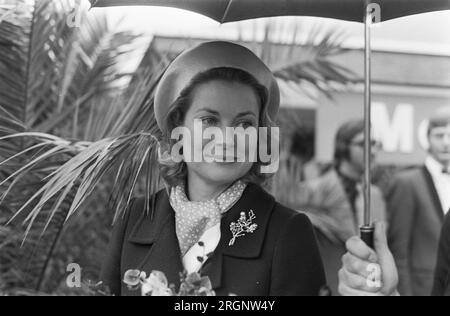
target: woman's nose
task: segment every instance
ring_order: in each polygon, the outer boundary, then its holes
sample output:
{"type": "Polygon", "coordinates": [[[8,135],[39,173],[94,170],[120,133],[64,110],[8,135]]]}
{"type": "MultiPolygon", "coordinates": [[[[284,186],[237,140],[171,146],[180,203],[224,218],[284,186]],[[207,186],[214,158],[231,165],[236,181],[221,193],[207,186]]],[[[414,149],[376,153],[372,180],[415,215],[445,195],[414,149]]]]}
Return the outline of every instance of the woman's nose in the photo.
{"type": "Polygon", "coordinates": [[[222,146],[224,150],[228,147],[231,146],[233,146],[233,134],[232,130],[230,130],[228,126],[218,126],[218,127],[220,130],[220,134],[221,134],[219,138],[215,138],[215,139],[216,146],[222,146]]]}

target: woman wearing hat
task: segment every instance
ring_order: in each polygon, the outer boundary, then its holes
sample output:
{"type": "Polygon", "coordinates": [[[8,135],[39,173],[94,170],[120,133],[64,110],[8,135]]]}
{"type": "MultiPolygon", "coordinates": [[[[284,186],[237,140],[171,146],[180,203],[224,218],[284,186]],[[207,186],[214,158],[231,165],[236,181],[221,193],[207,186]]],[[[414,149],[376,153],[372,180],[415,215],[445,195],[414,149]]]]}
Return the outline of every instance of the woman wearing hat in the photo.
{"type": "MultiPolygon", "coordinates": [[[[155,195],[150,212],[145,212],[145,199],[135,199],[123,218],[116,223],[101,278],[115,295],[140,295],[129,290],[122,281],[126,271],[136,269],[150,273],[154,270],[164,272],[169,282],[179,286],[179,272],[198,272],[210,278],[214,289],[218,295],[234,294],[248,296],[291,295],[318,295],[325,282],[324,271],[311,223],[306,216],[280,205],[260,186],[269,175],[261,172],[262,163],[258,156],[258,161],[232,162],[190,162],[186,159],[179,162],[168,158],[160,162],[162,176],[167,187],[155,195]]],[[[203,44],[182,54],[169,66],[158,87],[155,99],[155,114],[163,136],[161,147],[173,148],[175,143],[171,136],[173,130],[181,126],[193,132],[195,120],[200,120],[203,128],[214,127],[224,130],[228,127],[272,127],[278,111],[280,95],[276,80],[270,71],[257,56],[244,47],[224,42],[213,42],[203,44]]],[[[184,155],[189,151],[184,146],[180,152],[184,155]]]]}

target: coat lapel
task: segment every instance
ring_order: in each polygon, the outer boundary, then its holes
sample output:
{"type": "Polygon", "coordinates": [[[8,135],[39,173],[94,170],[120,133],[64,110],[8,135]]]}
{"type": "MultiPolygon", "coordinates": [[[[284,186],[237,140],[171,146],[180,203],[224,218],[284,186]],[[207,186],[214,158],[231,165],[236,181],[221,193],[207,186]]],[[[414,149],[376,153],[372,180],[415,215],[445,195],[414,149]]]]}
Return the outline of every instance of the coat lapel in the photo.
{"type": "Polygon", "coordinates": [[[431,197],[433,204],[435,207],[434,208],[437,213],[437,215],[442,223],[443,223],[444,219],[444,213],[442,209],[442,206],[439,195],[436,189],[434,181],[431,175],[426,166],[424,166],[422,170],[423,175],[425,183],[425,186],[428,188],[429,192],[429,196],[431,197]]]}
{"type": "Polygon", "coordinates": [[[168,279],[170,284],[174,284],[178,289],[180,282],[180,273],[184,270],[181,257],[181,252],[176,234],[175,217],[174,211],[170,205],[168,196],[166,191],[160,191],[157,195],[156,202],[156,206],[153,220],[150,214],[143,214],[142,218],[137,222],[129,237],[128,241],[139,246],[145,247],[144,255],[140,261],[139,270],[144,271],[148,274],[155,270],[163,272],[168,279]]]}
{"type": "Polygon", "coordinates": [[[223,274],[226,269],[223,261],[225,256],[248,259],[258,258],[261,253],[270,218],[275,205],[274,198],[257,185],[249,184],[245,190],[241,198],[224,216],[221,223],[221,240],[214,254],[205,264],[202,270],[202,274],[210,278],[214,290],[219,289],[222,285],[223,274]],[[237,238],[233,246],[228,245],[233,236],[230,228],[231,222],[237,222],[242,211],[248,214],[252,209],[256,216],[254,223],[258,224],[258,227],[254,233],[237,238]]]}

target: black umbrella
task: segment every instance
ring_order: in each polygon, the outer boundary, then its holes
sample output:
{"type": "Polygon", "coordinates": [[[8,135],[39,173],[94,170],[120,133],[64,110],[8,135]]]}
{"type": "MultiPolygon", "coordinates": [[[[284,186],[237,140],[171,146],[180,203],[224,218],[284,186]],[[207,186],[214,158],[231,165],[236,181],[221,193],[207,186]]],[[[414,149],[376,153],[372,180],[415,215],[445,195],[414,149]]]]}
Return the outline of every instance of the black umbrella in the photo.
{"type": "Polygon", "coordinates": [[[211,18],[221,23],[231,22],[265,17],[286,16],[310,16],[332,18],[343,20],[361,22],[365,23],[365,91],[364,95],[365,139],[365,162],[364,191],[365,202],[364,225],[361,229],[361,236],[366,243],[373,247],[373,228],[371,218],[371,194],[370,190],[371,176],[371,89],[371,24],[405,16],[435,11],[450,10],[450,0],[90,0],[94,7],[125,6],[139,5],[173,7],[196,12],[211,18]]]}
{"type": "Polygon", "coordinates": [[[363,22],[365,21],[367,2],[377,4],[380,6],[382,12],[381,21],[384,21],[404,16],[433,11],[450,9],[450,0],[375,0],[371,1],[361,0],[90,0],[93,6],[101,7],[116,6],[125,6],[142,5],[172,7],[177,8],[184,9],[202,14],[222,23],[245,20],[264,17],[287,16],[311,16],[332,18],[351,21],[363,22]]]}

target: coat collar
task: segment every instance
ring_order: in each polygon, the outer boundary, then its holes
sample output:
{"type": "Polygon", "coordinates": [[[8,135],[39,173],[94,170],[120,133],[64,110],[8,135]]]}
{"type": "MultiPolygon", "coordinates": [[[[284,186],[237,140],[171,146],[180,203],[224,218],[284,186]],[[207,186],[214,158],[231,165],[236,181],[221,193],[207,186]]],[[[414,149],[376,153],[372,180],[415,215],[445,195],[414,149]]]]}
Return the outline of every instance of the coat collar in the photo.
{"type": "Polygon", "coordinates": [[[127,241],[135,244],[146,245],[151,245],[156,242],[165,226],[169,224],[171,217],[174,217],[173,210],[170,205],[168,195],[165,190],[161,190],[153,197],[150,203],[152,203],[155,209],[150,205],[150,213],[143,212],[133,227],[127,241]]]}
{"type": "MultiPolygon", "coordinates": [[[[210,277],[214,289],[220,288],[222,283],[223,256],[227,256],[239,258],[256,258],[260,256],[269,222],[275,203],[274,198],[257,185],[249,184],[245,190],[241,198],[223,217],[221,223],[221,240],[211,259],[206,262],[201,273],[210,277]],[[230,229],[231,223],[238,220],[242,211],[248,214],[252,209],[256,215],[255,222],[259,226],[254,233],[238,238],[233,246],[229,246],[229,242],[233,236],[230,229]]],[[[181,255],[176,234],[175,223],[175,213],[170,205],[168,193],[164,190],[157,193],[155,206],[154,219],[148,214],[143,214],[133,227],[129,236],[128,241],[134,244],[150,247],[147,254],[143,259],[142,270],[149,272],[162,266],[170,282],[174,282],[177,287],[178,273],[183,271],[181,255]]]]}
{"type": "Polygon", "coordinates": [[[166,276],[170,284],[174,284],[178,288],[180,284],[180,273],[184,271],[181,257],[181,253],[177,237],[175,231],[175,218],[173,210],[170,206],[168,196],[165,191],[161,191],[156,194],[154,200],[155,212],[151,211],[151,215],[143,211],[141,216],[136,222],[128,238],[128,242],[132,243],[139,251],[135,253],[137,257],[135,261],[139,262],[138,266],[132,268],[150,273],[155,270],[163,272],[166,276]]]}
{"type": "MultiPolygon", "coordinates": [[[[246,258],[254,258],[260,255],[261,250],[270,215],[275,204],[274,198],[260,187],[250,183],[245,190],[241,198],[237,202],[224,216],[221,223],[221,232],[222,236],[218,248],[223,249],[224,254],[235,257],[246,258]],[[258,223],[258,229],[252,234],[237,239],[235,245],[229,247],[228,244],[232,237],[230,226],[232,222],[236,222],[239,218],[241,212],[247,213],[252,210],[256,213],[255,223],[258,223]]],[[[132,243],[144,245],[152,245],[160,239],[162,233],[167,226],[174,222],[175,214],[170,204],[168,195],[166,191],[162,190],[156,194],[156,207],[153,220],[149,214],[142,214],[131,231],[128,241],[132,243]]]]}
{"type": "MultiPolygon", "coordinates": [[[[248,259],[254,259],[260,257],[263,246],[271,215],[275,206],[275,199],[261,188],[257,185],[249,184],[244,192],[242,197],[223,218],[221,224],[221,240],[212,258],[206,262],[202,270],[202,274],[209,276],[215,291],[222,286],[223,268],[223,256],[248,259]],[[240,217],[241,212],[249,213],[252,209],[256,215],[255,222],[259,226],[254,233],[238,238],[233,246],[228,245],[233,236],[230,227],[231,223],[237,221],[240,217]]],[[[230,293],[222,293],[226,295],[230,293]]]]}
{"type": "Polygon", "coordinates": [[[222,237],[218,249],[222,250],[225,255],[241,258],[256,258],[260,256],[268,226],[269,220],[275,205],[275,199],[260,187],[253,184],[249,184],[243,196],[222,219],[221,230],[222,237]],[[228,245],[233,236],[230,227],[231,223],[237,222],[240,217],[241,212],[245,212],[246,216],[250,211],[254,211],[256,217],[254,221],[258,226],[255,232],[238,238],[233,246],[228,245]]]}
{"type": "Polygon", "coordinates": [[[422,171],[424,179],[426,183],[426,187],[428,187],[429,193],[435,207],[435,210],[439,219],[443,224],[444,220],[444,213],[442,207],[441,201],[437,190],[431,173],[430,172],[427,166],[423,166],[422,171]]]}

